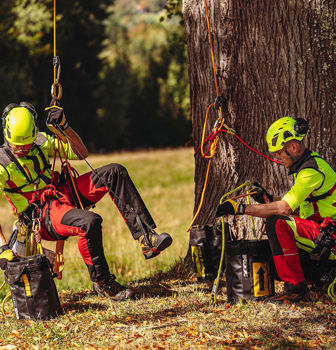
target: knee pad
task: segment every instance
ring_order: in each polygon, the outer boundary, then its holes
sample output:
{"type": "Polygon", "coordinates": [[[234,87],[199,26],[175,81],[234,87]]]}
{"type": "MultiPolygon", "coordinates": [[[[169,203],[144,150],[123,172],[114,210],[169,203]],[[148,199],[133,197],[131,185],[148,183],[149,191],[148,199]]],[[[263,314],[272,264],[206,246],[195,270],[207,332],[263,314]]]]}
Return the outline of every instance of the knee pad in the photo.
{"type": "Polygon", "coordinates": [[[79,219],[79,223],[81,227],[86,233],[84,234],[89,235],[91,234],[89,233],[96,233],[100,231],[101,233],[102,229],[102,222],[103,220],[101,216],[93,212],[87,211],[85,211],[84,215],[79,219]]]}

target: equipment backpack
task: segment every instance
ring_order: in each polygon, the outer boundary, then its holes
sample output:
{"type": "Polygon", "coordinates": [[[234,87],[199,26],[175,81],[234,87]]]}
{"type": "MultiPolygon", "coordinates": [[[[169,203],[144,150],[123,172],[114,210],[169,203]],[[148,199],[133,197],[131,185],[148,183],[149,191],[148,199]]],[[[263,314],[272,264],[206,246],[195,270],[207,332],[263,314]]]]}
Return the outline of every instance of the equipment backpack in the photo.
{"type": "Polygon", "coordinates": [[[228,301],[233,304],[238,302],[242,298],[246,299],[257,300],[274,295],[275,291],[274,288],[275,268],[273,264],[273,260],[269,245],[268,240],[233,240],[226,242],[225,249],[226,273],[226,282],[228,301]]]}
{"type": "MultiPolygon", "coordinates": [[[[206,225],[195,225],[190,228],[190,243],[192,263],[193,271],[196,275],[198,281],[202,281],[206,279],[212,280],[216,278],[219,266],[222,247],[222,237],[221,224],[210,224],[206,225]]],[[[223,265],[222,270],[223,271],[225,267],[223,265]]]]}
{"type": "Polygon", "coordinates": [[[58,296],[57,290],[53,278],[54,278],[51,265],[45,255],[36,255],[19,258],[19,261],[8,261],[5,273],[5,281],[10,287],[15,313],[17,319],[31,319],[45,320],[63,313],[58,296]]]}

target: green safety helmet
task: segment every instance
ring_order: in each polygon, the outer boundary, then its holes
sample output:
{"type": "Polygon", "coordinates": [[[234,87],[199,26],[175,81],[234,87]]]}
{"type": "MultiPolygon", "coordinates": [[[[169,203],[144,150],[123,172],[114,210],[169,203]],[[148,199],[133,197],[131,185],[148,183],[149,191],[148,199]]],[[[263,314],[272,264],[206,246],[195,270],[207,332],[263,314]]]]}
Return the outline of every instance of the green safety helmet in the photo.
{"type": "Polygon", "coordinates": [[[8,113],[4,117],[3,121],[4,123],[4,136],[7,141],[11,144],[20,146],[21,145],[25,145],[33,143],[37,136],[37,129],[34,116],[27,107],[16,106],[10,109],[8,113]]]}
{"type": "Polygon", "coordinates": [[[276,152],[280,150],[284,147],[285,143],[291,140],[295,140],[302,141],[306,134],[308,130],[308,122],[301,118],[295,119],[291,117],[287,116],[276,120],[269,128],[266,135],[266,139],[268,146],[269,152],[276,152]]]}

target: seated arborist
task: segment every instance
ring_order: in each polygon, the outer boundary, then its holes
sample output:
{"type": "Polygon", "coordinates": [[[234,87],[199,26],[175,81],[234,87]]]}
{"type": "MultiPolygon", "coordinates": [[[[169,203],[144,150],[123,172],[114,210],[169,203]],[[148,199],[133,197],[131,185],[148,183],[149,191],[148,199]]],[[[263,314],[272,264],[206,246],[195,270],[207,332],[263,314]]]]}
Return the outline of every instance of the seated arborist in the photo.
{"type": "Polygon", "coordinates": [[[296,302],[307,298],[308,288],[299,257],[298,248],[310,253],[316,260],[323,259],[336,259],[334,248],[335,242],[332,233],[336,218],[336,173],[327,162],[316,153],[311,151],[305,147],[303,140],[308,130],[308,122],[300,118],[283,117],[276,121],[269,127],[266,137],[269,150],[289,171],[289,175],[294,175],[294,184],[282,199],[276,200],[259,185],[253,189],[258,191],[252,196],[261,204],[240,204],[230,199],[217,207],[216,217],[228,214],[237,215],[245,214],[259,217],[266,218],[266,231],[269,241],[276,269],[279,277],[284,283],[284,292],[269,298],[265,301],[276,302],[296,302]],[[291,216],[298,207],[299,209],[299,217],[291,216]]]}
{"type": "MultiPolygon", "coordinates": [[[[171,245],[172,239],[168,233],[157,234],[154,230],[156,226],[152,218],[125,168],[119,164],[110,164],[88,172],[74,179],[82,207],[73,195],[74,189],[70,182],[62,181],[63,176],[53,176],[48,158],[60,154],[70,159],[83,159],[88,156],[88,152],[80,137],[69,125],[62,108],[56,105],[48,107],[47,125],[51,125],[65,134],[69,142],[63,142],[43,132],[39,132],[36,125],[37,114],[33,106],[24,102],[18,104],[10,104],[4,109],[2,120],[5,143],[0,149],[0,190],[11,203],[14,213],[27,225],[31,227],[33,220],[38,220],[40,228],[39,237],[46,240],[64,240],[71,236],[78,236],[78,248],[88,269],[94,290],[101,295],[118,301],[128,299],[134,295],[134,291],[116,282],[116,277],[110,274],[108,264],[105,258],[102,240],[102,217],[88,209],[96,203],[108,192],[125,221],[134,239],[139,241],[145,258],[152,258],[171,245]]],[[[5,265],[6,260],[12,260],[13,256],[7,245],[0,226],[1,266],[5,265]]]]}

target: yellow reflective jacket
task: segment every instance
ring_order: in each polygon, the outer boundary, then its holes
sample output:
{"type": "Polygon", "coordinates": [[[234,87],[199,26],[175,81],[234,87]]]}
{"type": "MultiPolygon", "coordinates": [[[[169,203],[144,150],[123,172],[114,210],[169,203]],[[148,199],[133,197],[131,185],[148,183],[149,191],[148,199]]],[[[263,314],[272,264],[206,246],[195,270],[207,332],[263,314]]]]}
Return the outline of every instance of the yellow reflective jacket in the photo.
{"type": "Polygon", "coordinates": [[[306,150],[300,159],[290,169],[290,175],[293,174],[295,182],[290,190],[282,199],[286,201],[293,211],[299,207],[300,217],[305,219],[308,218],[318,221],[322,218],[329,217],[336,219],[336,171],[323,159],[317,153],[306,150]]]}
{"type": "Polygon", "coordinates": [[[0,147],[0,194],[4,194],[13,206],[13,210],[18,214],[27,209],[30,201],[33,197],[36,190],[40,190],[47,186],[51,180],[52,172],[49,157],[53,157],[59,151],[62,157],[66,156],[69,159],[79,159],[71,149],[70,145],[62,142],[62,147],[59,141],[43,132],[40,132],[28,154],[25,157],[15,158],[10,150],[9,146],[5,144],[0,147]],[[64,156],[63,147],[65,152],[64,156]]]}

